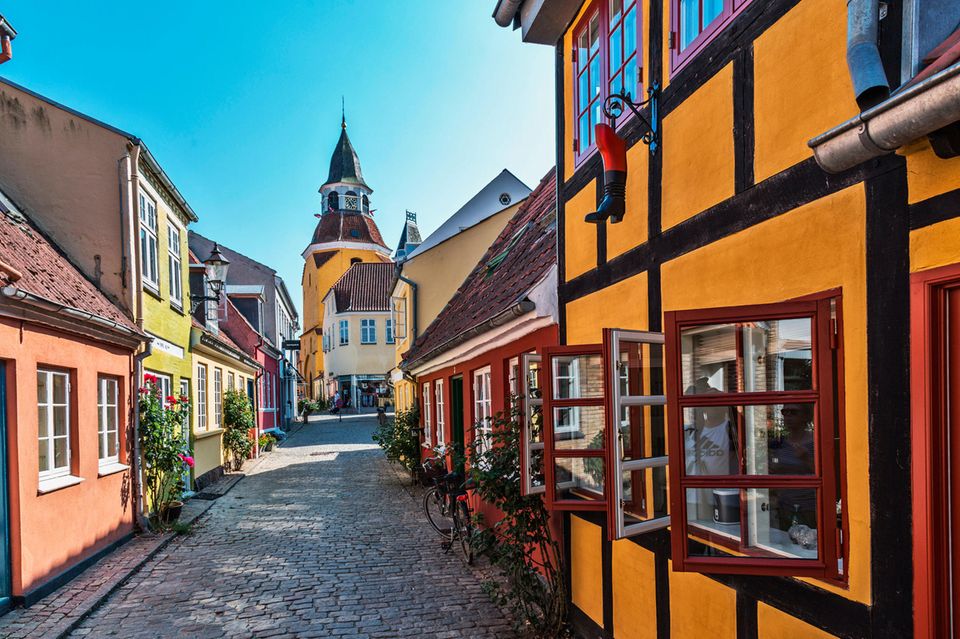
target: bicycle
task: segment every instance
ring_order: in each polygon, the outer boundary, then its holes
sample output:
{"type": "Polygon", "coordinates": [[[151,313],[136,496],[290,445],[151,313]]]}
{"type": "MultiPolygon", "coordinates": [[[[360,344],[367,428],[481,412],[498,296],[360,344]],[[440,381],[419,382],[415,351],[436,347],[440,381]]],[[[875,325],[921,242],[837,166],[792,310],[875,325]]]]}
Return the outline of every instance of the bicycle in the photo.
{"type": "Polygon", "coordinates": [[[461,474],[455,472],[447,473],[442,461],[438,458],[434,457],[427,460],[423,465],[425,476],[433,481],[433,486],[426,491],[423,498],[423,510],[429,522],[442,538],[445,551],[449,551],[455,543],[459,544],[468,565],[473,563],[473,550],[472,545],[473,527],[467,493],[473,487],[470,481],[464,482],[461,474]]]}

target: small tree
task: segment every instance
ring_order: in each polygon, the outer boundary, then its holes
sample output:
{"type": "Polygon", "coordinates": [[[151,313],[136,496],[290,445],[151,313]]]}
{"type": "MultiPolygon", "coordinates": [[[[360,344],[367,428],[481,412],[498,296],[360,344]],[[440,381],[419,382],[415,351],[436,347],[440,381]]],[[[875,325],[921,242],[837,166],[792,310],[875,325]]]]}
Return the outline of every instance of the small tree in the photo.
{"type": "Polygon", "coordinates": [[[183,475],[194,462],[184,437],[184,430],[189,414],[188,398],[171,396],[163,398],[156,376],[145,375],[145,386],[140,388],[139,405],[140,420],[139,435],[143,466],[144,490],[151,513],[150,519],[155,525],[159,525],[161,512],[171,503],[181,500],[184,488],[183,475]]]}
{"type": "Polygon", "coordinates": [[[419,415],[416,409],[397,412],[393,421],[386,420],[378,427],[373,436],[373,440],[379,444],[391,462],[399,463],[408,470],[412,471],[420,465],[419,415]]]}
{"type": "Polygon", "coordinates": [[[231,453],[232,463],[234,470],[239,470],[253,448],[253,441],[248,432],[255,427],[255,421],[251,401],[243,392],[233,389],[228,389],[224,396],[224,422],[226,430],[223,437],[224,447],[231,453]]]}
{"type": "Polygon", "coordinates": [[[484,589],[499,605],[507,607],[513,615],[515,628],[521,636],[542,639],[566,636],[567,586],[564,577],[561,548],[551,533],[548,512],[540,495],[523,495],[521,490],[520,459],[522,431],[517,411],[508,420],[500,412],[492,418],[492,433],[486,436],[486,443],[481,445],[482,434],[477,430],[467,450],[471,476],[477,485],[477,492],[482,500],[496,507],[504,515],[501,519],[478,533],[474,540],[477,551],[487,553],[492,563],[498,569],[503,582],[489,580],[483,584],[484,589]]]}

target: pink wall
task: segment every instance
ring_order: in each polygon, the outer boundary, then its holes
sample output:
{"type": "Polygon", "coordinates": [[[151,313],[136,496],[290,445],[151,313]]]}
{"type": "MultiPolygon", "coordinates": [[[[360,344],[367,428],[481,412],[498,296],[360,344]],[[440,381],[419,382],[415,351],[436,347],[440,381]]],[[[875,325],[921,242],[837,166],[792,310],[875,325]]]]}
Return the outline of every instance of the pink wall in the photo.
{"type": "Polygon", "coordinates": [[[120,430],[120,462],[128,460],[128,429],[132,423],[130,387],[133,360],[131,351],[68,335],[34,324],[0,317],[0,358],[6,361],[11,551],[14,595],[23,595],[132,531],[134,516],[130,470],[99,477],[97,384],[98,374],[113,376],[119,380],[120,430]],[[84,479],[81,483],[42,495],[38,494],[39,485],[37,379],[38,366],[66,370],[71,377],[70,420],[72,463],[71,473],[84,479]]]}

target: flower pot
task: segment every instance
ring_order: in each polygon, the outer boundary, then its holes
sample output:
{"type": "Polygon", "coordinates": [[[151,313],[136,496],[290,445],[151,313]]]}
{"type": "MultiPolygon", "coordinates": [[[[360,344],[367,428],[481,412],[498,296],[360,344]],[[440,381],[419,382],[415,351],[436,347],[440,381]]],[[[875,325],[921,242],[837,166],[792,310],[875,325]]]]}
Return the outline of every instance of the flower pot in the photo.
{"type": "Polygon", "coordinates": [[[172,501],[161,508],[160,515],[160,520],[162,524],[169,525],[177,521],[181,514],[184,503],[181,501],[172,501]]]}

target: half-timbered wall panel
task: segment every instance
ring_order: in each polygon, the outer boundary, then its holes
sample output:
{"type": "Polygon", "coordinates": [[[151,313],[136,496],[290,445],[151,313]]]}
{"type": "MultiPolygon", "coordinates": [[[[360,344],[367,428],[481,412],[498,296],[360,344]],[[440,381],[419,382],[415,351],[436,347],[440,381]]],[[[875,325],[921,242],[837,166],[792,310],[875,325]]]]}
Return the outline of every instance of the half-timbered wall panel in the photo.
{"type": "Polygon", "coordinates": [[[597,200],[596,181],[591,181],[567,203],[567,214],[564,221],[564,233],[566,240],[564,255],[565,259],[565,271],[567,279],[571,279],[597,267],[597,226],[584,222],[584,215],[596,209],[597,200]]]}
{"type": "Polygon", "coordinates": [[[566,307],[566,344],[573,345],[598,343],[602,341],[602,327],[614,327],[632,330],[645,330],[647,313],[647,273],[642,273],[616,284],[571,302],[566,307]]]}
{"type": "Polygon", "coordinates": [[[670,600],[671,638],[708,637],[715,639],[737,639],[736,606],[736,592],[704,576],[694,573],[680,573],[670,571],[670,600]]]}

